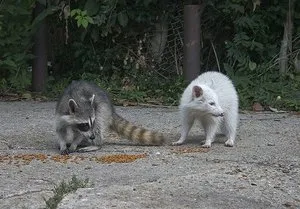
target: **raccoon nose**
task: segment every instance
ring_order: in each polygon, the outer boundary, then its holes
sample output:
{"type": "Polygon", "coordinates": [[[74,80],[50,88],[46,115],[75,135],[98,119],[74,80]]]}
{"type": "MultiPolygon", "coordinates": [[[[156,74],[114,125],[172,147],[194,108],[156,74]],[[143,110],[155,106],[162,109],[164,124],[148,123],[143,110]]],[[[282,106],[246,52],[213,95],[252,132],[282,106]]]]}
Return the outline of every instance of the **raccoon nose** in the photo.
{"type": "Polygon", "coordinates": [[[95,135],[93,133],[90,137],[91,140],[94,140],[95,139],[95,135]]]}
{"type": "Polygon", "coordinates": [[[219,116],[223,117],[224,115],[224,113],[220,113],[221,114],[219,116]]]}

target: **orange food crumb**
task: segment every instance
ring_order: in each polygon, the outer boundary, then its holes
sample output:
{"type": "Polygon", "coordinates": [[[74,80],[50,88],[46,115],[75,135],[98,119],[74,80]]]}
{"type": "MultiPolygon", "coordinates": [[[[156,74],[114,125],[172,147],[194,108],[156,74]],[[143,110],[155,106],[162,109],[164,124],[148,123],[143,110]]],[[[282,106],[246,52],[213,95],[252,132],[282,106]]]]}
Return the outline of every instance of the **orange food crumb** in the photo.
{"type": "Polygon", "coordinates": [[[127,163],[132,162],[140,158],[145,158],[146,156],[146,154],[118,154],[114,155],[111,155],[94,158],[96,162],[107,163],[127,163]]]}
{"type": "Polygon", "coordinates": [[[27,154],[5,155],[0,155],[0,163],[12,164],[17,166],[30,164],[33,160],[36,160],[41,162],[44,163],[51,161],[64,164],[71,163],[79,164],[81,160],[82,161],[86,160],[93,161],[99,163],[127,163],[132,162],[140,158],[144,158],[148,155],[144,154],[120,154],[101,156],[93,156],[89,157],[85,156],[67,155],[58,155],[60,154],[55,155],[35,154],[27,154]]]}

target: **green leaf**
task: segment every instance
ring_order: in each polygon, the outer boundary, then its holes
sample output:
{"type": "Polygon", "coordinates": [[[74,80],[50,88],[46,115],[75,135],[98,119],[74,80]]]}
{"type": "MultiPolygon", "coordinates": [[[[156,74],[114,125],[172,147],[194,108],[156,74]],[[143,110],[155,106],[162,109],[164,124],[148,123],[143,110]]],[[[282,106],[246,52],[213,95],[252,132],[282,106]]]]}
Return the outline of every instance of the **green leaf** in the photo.
{"type": "Polygon", "coordinates": [[[86,29],[88,25],[88,20],[85,18],[83,18],[82,21],[82,26],[86,29]]]}
{"type": "Polygon", "coordinates": [[[123,11],[119,13],[118,16],[118,21],[121,26],[125,27],[128,23],[128,16],[125,11],[123,11]]]}
{"type": "Polygon", "coordinates": [[[78,21],[80,19],[82,19],[82,16],[79,16],[79,15],[74,18],[74,19],[78,21]]]}
{"type": "Polygon", "coordinates": [[[93,19],[89,16],[88,15],[85,19],[89,22],[88,23],[94,24],[94,23],[93,19]]]}
{"type": "Polygon", "coordinates": [[[78,9],[74,9],[70,11],[72,12],[70,13],[71,15],[72,18],[75,14],[77,14],[79,10],[78,9]]]}
{"type": "Polygon", "coordinates": [[[96,15],[99,9],[100,5],[100,3],[97,3],[96,0],[87,0],[85,6],[84,5],[84,10],[86,10],[88,15],[91,16],[96,15]]]}
{"type": "Polygon", "coordinates": [[[79,18],[77,21],[77,27],[79,28],[81,26],[82,22],[82,18],[79,18]]]}

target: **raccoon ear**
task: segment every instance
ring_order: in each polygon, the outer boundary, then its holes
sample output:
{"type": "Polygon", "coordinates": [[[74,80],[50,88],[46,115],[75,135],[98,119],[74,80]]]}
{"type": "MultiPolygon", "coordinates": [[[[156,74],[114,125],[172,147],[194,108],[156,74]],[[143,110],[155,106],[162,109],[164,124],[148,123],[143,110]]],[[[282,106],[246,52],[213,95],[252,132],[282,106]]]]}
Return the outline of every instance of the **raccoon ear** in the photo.
{"type": "Polygon", "coordinates": [[[203,89],[202,88],[198,86],[194,86],[192,92],[193,90],[193,97],[196,97],[197,98],[201,96],[202,94],[203,96],[203,89]]]}
{"type": "Polygon", "coordinates": [[[93,104],[95,96],[95,95],[94,93],[90,99],[89,99],[91,103],[92,104],[93,104]]]}
{"type": "Polygon", "coordinates": [[[71,114],[74,114],[76,110],[78,107],[78,106],[74,99],[69,99],[69,110],[71,114]]]}

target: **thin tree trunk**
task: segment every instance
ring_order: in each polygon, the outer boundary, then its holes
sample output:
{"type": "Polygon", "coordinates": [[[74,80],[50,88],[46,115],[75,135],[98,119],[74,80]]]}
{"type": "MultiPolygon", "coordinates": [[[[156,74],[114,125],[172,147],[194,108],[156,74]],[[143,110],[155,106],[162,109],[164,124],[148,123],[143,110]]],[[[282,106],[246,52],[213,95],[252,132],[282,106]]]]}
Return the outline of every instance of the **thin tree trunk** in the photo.
{"type": "Polygon", "coordinates": [[[282,75],[283,74],[287,73],[288,69],[288,62],[289,58],[288,55],[288,51],[291,52],[292,50],[292,41],[293,23],[294,5],[295,1],[293,0],[289,0],[289,9],[287,14],[286,21],[284,24],[284,33],[283,38],[281,42],[281,45],[279,57],[279,71],[282,75]]]}
{"type": "MultiPolygon", "coordinates": [[[[32,70],[32,90],[36,92],[40,92],[44,91],[46,86],[47,66],[47,26],[45,18],[44,20],[43,20],[39,23],[38,28],[34,36],[34,40],[33,53],[35,57],[33,61],[32,70]]],[[[39,3],[37,0],[35,5],[36,5],[34,9],[34,18],[36,18],[39,14],[45,10],[45,6],[39,3]]]]}

